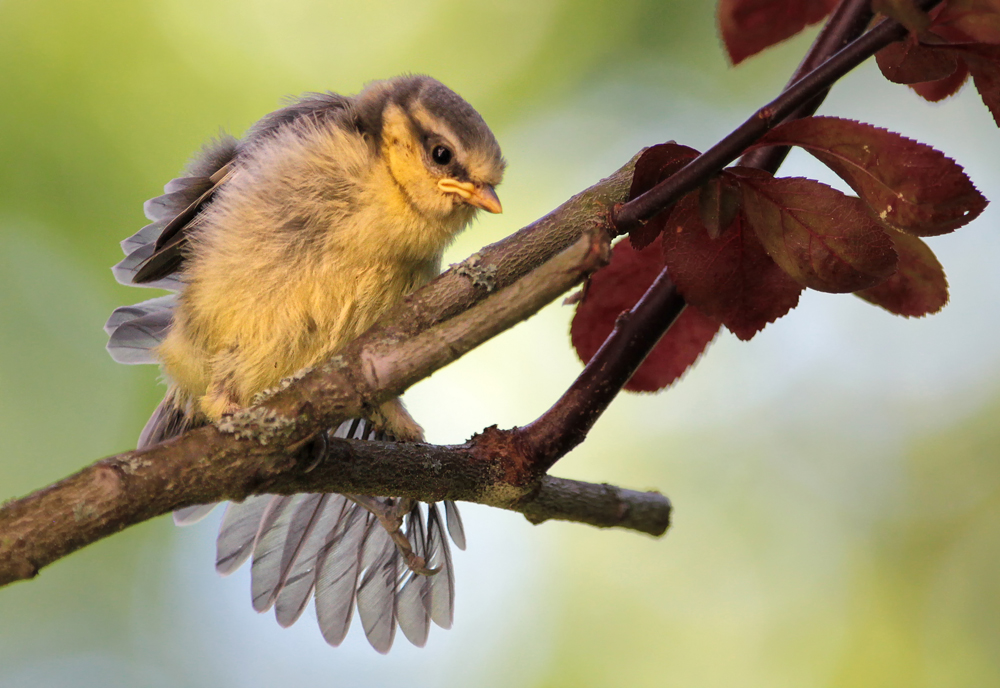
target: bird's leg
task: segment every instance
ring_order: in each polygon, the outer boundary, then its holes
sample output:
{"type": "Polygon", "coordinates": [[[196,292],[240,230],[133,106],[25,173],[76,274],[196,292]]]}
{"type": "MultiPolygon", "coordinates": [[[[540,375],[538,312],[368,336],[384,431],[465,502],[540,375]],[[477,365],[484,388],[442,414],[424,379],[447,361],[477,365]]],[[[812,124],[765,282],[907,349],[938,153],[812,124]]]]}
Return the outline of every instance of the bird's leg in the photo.
{"type": "Polygon", "coordinates": [[[208,417],[216,420],[220,419],[225,415],[233,414],[242,408],[233,398],[232,394],[227,390],[218,386],[213,385],[205,396],[201,400],[200,406],[203,413],[208,417]]]}
{"type": "Polygon", "coordinates": [[[225,415],[232,414],[240,410],[241,406],[238,402],[238,395],[235,382],[237,378],[234,366],[238,349],[235,345],[214,356],[210,364],[211,370],[210,380],[205,394],[199,400],[201,411],[215,423],[225,415]]]}
{"type": "Polygon", "coordinates": [[[404,498],[396,500],[381,501],[377,498],[358,495],[343,495],[367,510],[377,518],[382,526],[387,532],[402,556],[407,566],[411,571],[423,575],[435,575],[441,568],[428,569],[426,560],[414,552],[407,537],[402,531],[403,517],[412,510],[416,502],[412,499],[404,498]]]}

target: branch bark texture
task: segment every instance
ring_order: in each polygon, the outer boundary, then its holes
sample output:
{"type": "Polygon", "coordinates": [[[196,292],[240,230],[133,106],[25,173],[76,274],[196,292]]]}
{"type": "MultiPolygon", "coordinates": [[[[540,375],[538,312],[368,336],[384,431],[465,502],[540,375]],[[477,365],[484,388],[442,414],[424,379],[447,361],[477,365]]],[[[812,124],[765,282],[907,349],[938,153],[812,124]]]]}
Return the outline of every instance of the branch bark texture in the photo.
{"type": "MultiPolygon", "coordinates": [[[[608,260],[609,240],[606,230],[607,202],[594,202],[606,188],[623,195],[625,188],[616,176],[599,184],[593,194],[582,194],[541,222],[544,231],[530,232],[532,252],[506,251],[503,242],[488,254],[497,261],[487,264],[482,256],[467,261],[435,284],[472,305],[444,321],[420,298],[409,299],[397,316],[406,326],[372,329],[323,366],[288,381],[287,387],[266,393],[256,406],[229,417],[217,426],[203,427],[146,450],[129,452],[102,460],[58,483],[0,508],[0,585],[33,576],[46,564],[128,526],[181,507],[266,493],[339,492],[472,501],[528,513],[533,520],[562,519],[662,533],[669,520],[670,502],[656,493],[639,493],[548,478],[525,461],[513,437],[491,428],[458,447],[331,440],[327,457],[311,471],[313,441],[319,433],[347,418],[360,415],[489,338],[524,319],[579,282],[608,260]],[[420,324],[407,313],[423,316],[420,324]],[[476,287],[477,278],[491,283],[476,287]]],[[[427,298],[432,304],[438,293],[431,287],[427,298]]]]}

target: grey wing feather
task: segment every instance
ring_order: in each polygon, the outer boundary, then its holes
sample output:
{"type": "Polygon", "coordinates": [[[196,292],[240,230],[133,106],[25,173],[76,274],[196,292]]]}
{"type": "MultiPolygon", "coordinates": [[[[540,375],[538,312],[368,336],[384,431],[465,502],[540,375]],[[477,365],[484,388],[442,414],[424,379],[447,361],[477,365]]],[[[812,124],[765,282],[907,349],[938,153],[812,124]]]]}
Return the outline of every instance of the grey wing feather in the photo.
{"type": "Polygon", "coordinates": [[[165,225],[171,221],[194,203],[213,186],[209,178],[192,178],[188,177],[173,180],[168,185],[172,190],[168,191],[162,195],[149,199],[144,202],[143,208],[145,216],[154,223],[161,223],[165,225]]]}
{"type": "Polygon", "coordinates": [[[155,253],[155,246],[151,242],[138,246],[121,261],[112,268],[113,275],[119,283],[128,286],[136,286],[163,289],[171,291],[179,291],[183,289],[183,283],[176,275],[168,275],[160,279],[144,282],[136,282],[136,276],[141,266],[155,253]]]}
{"type": "Polygon", "coordinates": [[[173,512],[173,519],[176,526],[188,526],[199,522],[208,516],[219,503],[210,503],[212,504],[197,505],[180,509],[173,512]]]}
{"type": "MultiPolygon", "coordinates": [[[[431,597],[431,578],[411,571],[397,598],[396,612],[398,625],[408,640],[417,647],[424,647],[429,633],[431,597]]],[[[416,556],[426,557],[427,534],[420,506],[418,503],[408,517],[407,537],[416,556]]]]}
{"type": "Polygon", "coordinates": [[[457,547],[461,550],[465,550],[466,546],[466,542],[464,528],[457,505],[454,501],[448,500],[443,501],[447,525],[447,529],[451,538],[457,547]]]}
{"type": "Polygon", "coordinates": [[[293,496],[281,496],[274,499],[262,520],[254,550],[251,571],[251,587],[253,608],[259,612],[267,611],[272,605],[274,601],[272,594],[280,578],[281,564],[285,541],[297,503],[303,499],[302,494],[293,496]]]}
{"type": "MultiPolygon", "coordinates": [[[[162,231],[164,224],[155,222],[146,225],[134,234],[119,243],[125,256],[127,256],[142,246],[155,243],[156,239],[162,231]]],[[[133,283],[129,282],[127,284],[131,285],[133,283]]]]}
{"type": "Polygon", "coordinates": [[[152,222],[121,243],[125,258],[112,268],[116,280],[125,285],[152,287],[178,291],[183,288],[183,283],[174,275],[182,267],[185,239],[194,219],[205,209],[231,169],[238,147],[237,139],[229,136],[225,136],[207,145],[189,165],[186,176],[171,180],[164,188],[165,194],[147,200],[143,211],[152,222]]]}
{"type": "Polygon", "coordinates": [[[131,321],[153,313],[165,311],[172,313],[177,304],[177,294],[164,295],[135,304],[116,308],[104,325],[105,332],[110,336],[121,326],[131,321]]]}
{"type": "Polygon", "coordinates": [[[277,622],[283,627],[288,627],[296,621],[304,610],[314,589],[319,558],[337,534],[337,526],[344,514],[349,503],[343,495],[328,494],[316,508],[316,523],[302,544],[301,551],[287,574],[285,582],[276,600],[275,611],[277,622]]]}
{"type": "Polygon", "coordinates": [[[216,570],[222,575],[229,575],[240,567],[251,555],[260,528],[261,522],[272,501],[279,498],[272,495],[254,495],[241,502],[232,502],[228,504],[221,524],[217,541],[216,570]]]}
{"type": "Polygon", "coordinates": [[[134,284],[152,283],[170,276],[180,270],[185,258],[185,252],[189,237],[199,215],[207,206],[217,192],[230,177],[234,169],[232,163],[228,163],[208,180],[211,186],[177,213],[175,211],[173,196],[188,200],[186,192],[178,192],[159,197],[151,200],[172,199],[164,202],[166,209],[155,206],[150,210],[155,213],[163,213],[167,220],[153,247],[154,251],[138,265],[132,278],[134,284]]]}
{"type": "Polygon", "coordinates": [[[330,547],[321,552],[317,572],[315,595],[317,620],[324,638],[330,645],[337,646],[343,641],[349,629],[355,606],[355,597],[361,565],[361,556],[368,533],[377,526],[377,520],[356,504],[351,504],[341,521],[343,534],[334,540],[330,547]]]}
{"type": "Polygon", "coordinates": [[[172,322],[177,300],[176,295],[167,295],[133,305],[119,307],[112,314],[106,323],[104,329],[110,335],[106,348],[115,362],[126,364],[153,364],[159,361],[152,352],[166,337],[172,322]]]}
{"type": "Polygon", "coordinates": [[[217,170],[213,169],[205,176],[175,178],[166,184],[164,188],[165,194],[148,200],[144,204],[144,215],[153,222],[145,226],[131,236],[121,242],[121,248],[126,256],[142,246],[155,243],[170,220],[185,209],[212,186],[210,178],[217,170]]]}
{"type": "MultiPolygon", "coordinates": [[[[280,557],[276,570],[269,566],[259,571],[255,566],[252,570],[253,583],[260,577],[267,576],[268,580],[262,582],[261,589],[269,588],[269,597],[254,606],[268,608],[275,603],[287,583],[289,576],[300,557],[305,555],[304,548],[309,545],[311,536],[323,514],[328,495],[312,493],[296,496],[293,511],[286,530],[281,536],[282,542],[280,557]]],[[[298,615],[297,611],[290,620],[288,608],[283,612],[275,610],[280,624],[283,619],[288,621],[283,626],[292,624],[298,615]]],[[[307,582],[307,591],[311,586],[311,582],[307,582]]],[[[319,548],[317,542],[312,549],[319,548]]]]}
{"type": "Polygon", "coordinates": [[[383,654],[388,652],[393,642],[396,626],[395,603],[400,564],[399,551],[384,528],[378,527],[371,530],[365,545],[365,558],[371,557],[372,561],[367,567],[357,591],[357,602],[358,612],[367,637],[374,649],[383,654]]]}
{"type": "Polygon", "coordinates": [[[428,508],[428,534],[429,548],[428,566],[441,569],[431,579],[431,604],[430,611],[431,619],[439,626],[446,629],[451,627],[453,620],[455,590],[453,565],[447,539],[444,534],[444,526],[436,504],[430,504],[428,508]]]}
{"type": "Polygon", "coordinates": [[[169,395],[161,401],[141,432],[137,445],[137,449],[141,450],[181,434],[201,424],[192,420],[191,417],[173,403],[173,399],[169,395]]]}

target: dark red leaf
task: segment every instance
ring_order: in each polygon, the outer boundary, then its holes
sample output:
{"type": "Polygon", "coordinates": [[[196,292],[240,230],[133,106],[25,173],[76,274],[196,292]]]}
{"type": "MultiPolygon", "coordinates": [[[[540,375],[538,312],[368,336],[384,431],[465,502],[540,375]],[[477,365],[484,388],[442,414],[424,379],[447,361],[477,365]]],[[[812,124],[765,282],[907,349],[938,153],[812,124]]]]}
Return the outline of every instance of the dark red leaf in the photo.
{"type": "Polygon", "coordinates": [[[813,180],[798,178],[774,178],[760,170],[736,167],[730,170],[742,178],[744,214],[768,254],[778,265],[801,284],[817,290],[838,293],[855,291],[873,286],[892,275],[897,264],[891,241],[881,226],[870,217],[861,201],[813,180]]]}
{"type": "Polygon", "coordinates": [[[712,239],[701,222],[695,198],[689,196],[678,203],[662,236],[663,254],[671,276],[686,301],[711,317],[719,320],[740,339],[749,340],[769,323],[779,318],[796,306],[803,287],[794,280],[770,258],[741,213],[736,215],[730,227],[718,238],[712,239]]]}
{"type": "Polygon", "coordinates": [[[958,68],[951,76],[939,80],[908,84],[909,87],[919,95],[930,102],[938,102],[958,92],[966,81],[969,75],[969,70],[964,61],[960,61],[958,68]]]}
{"type": "Polygon", "coordinates": [[[758,145],[796,145],[804,148],[828,166],[851,186],[884,224],[907,233],[920,236],[933,236],[949,232],[969,222],[982,212],[987,203],[957,163],[931,147],[886,130],[854,121],[830,117],[812,117],[791,121],[778,126],[759,141],[758,145]]]}
{"type": "Polygon", "coordinates": [[[908,84],[940,80],[952,76],[958,69],[958,59],[951,53],[926,47],[918,42],[914,36],[910,36],[904,40],[893,43],[876,53],[876,61],[884,76],[893,83],[908,84]]]}
{"type": "Polygon", "coordinates": [[[935,20],[933,26],[936,31],[945,35],[952,41],[957,42],[967,41],[981,43],[1000,44],[1000,0],[949,0],[935,20]]]}
{"type": "Polygon", "coordinates": [[[927,13],[917,7],[913,0],[872,0],[872,10],[892,18],[902,24],[911,32],[920,32],[926,30],[932,21],[927,13]]]}
{"type": "Polygon", "coordinates": [[[651,392],[661,390],[679,379],[698,359],[718,334],[721,326],[718,321],[704,314],[695,307],[687,306],[668,331],[655,347],[623,389],[634,392],[651,392]]]}
{"type": "Polygon", "coordinates": [[[897,270],[889,279],[871,288],[857,292],[858,296],[895,314],[910,317],[918,317],[938,312],[948,302],[948,285],[943,269],[930,248],[918,238],[890,230],[890,235],[899,258],[897,270]]]}
{"type": "MultiPolygon", "coordinates": [[[[699,152],[689,147],[672,142],[655,145],[643,152],[636,164],[629,194],[629,200],[636,198],[684,167],[687,163],[698,156],[699,152]]],[[[669,208],[651,219],[643,225],[630,232],[629,240],[635,248],[641,249],[653,242],[660,233],[670,213],[669,208]]]]}
{"type": "Polygon", "coordinates": [[[957,45],[948,46],[947,50],[961,57],[968,67],[976,87],[984,103],[990,111],[996,123],[1000,126],[1000,46],[981,44],[957,45]]]}
{"type": "MultiPolygon", "coordinates": [[[[663,268],[662,250],[658,240],[646,249],[637,252],[627,241],[619,241],[613,249],[611,263],[594,274],[583,298],[577,308],[571,328],[572,343],[581,359],[586,362],[591,359],[611,332],[619,315],[633,306],[645,292],[663,268]]],[[[717,334],[721,323],[688,306],[632,377],[625,389],[632,391],[654,391],[666,387],[682,375],[697,359],[717,334]]]]}
{"type": "Polygon", "coordinates": [[[740,207],[740,192],[738,186],[728,182],[727,177],[723,174],[716,176],[700,188],[697,195],[700,219],[707,231],[708,236],[713,239],[717,239],[732,225],[736,218],[740,207]]]}
{"type": "Polygon", "coordinates": [[[780,42],[796,34],[807,26],[819,21],[828,15],[840,0],[720,0],[718,7],[718,20],[721,34],[731,61],[734,65],[770,46],[780,42]]]}

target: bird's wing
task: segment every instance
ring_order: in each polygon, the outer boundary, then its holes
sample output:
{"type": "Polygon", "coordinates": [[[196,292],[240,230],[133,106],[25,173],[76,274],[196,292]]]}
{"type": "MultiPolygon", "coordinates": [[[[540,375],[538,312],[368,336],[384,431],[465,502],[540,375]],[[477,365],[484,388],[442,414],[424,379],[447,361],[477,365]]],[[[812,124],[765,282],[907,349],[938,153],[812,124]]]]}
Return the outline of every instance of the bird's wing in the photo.
{"type": "MultiPolygon", "coordinates": [[[[187,206],[175,213],[177,201],[167,202],[164,212],[173,215],[166,222],[162,231],[154,243],[152,254],[140,264],[133,278],[133,283],[138,284],[150,283],[169,276],[179,271],[184,261],[184,251],[199,214],[206,208],[218,191],[235,172],[234,163],[230,162],[219,169],[206,180],[198,179],[183,190],[177,193],[181,194],[180,203],[186,202],[193,194],[200,192],[187,206]]],[[[146,202],[158,201],[172,194],[167,194],[146,202]]]]}
{"type": "Polygon", "coordinates": [[[223,136],[209,143],[194,159],[183,176],[171,180],[164,188],[164,194],[147,200],[143,210],[151,222],[121,244],[126,257],[112,269],[116,279],[124,285],[152,287],[178,291],[183,287],[177,276],[183,266],[187,244],[197,225],[198,217],[207,209],[218,192],[235,172],[238,153],[272,136],[280,129],[304,118],[337,117],[348,108],[351,99],[332,93],[309,93],[291,102],[286,106],[262,118],[239,141],[231,136],[223,136]]]}
{"type": "Polygon", "coordinates": [[[110,316],[104,327],[109,339],[107,349],[114,361],[124,364],[151,364],[157,362],[151,350],[162,342],[171,324],[177,301],[177,294],[170,294],[132,305],[119,307],[110,316]]]}
{"type": "Polygon", "coordinates": [[[161,288],[179,292],[183,286],[177,275],[183,264],[185,246],[198,217],[209,205],[218,191],[232,175],[239,144],[234,137],[224,136],[210,143],[199,153],[188,167],[184,176],[173,179],[164,186],[164,194],[148,200],[144,205],[145,216],[152,222],[121,243],[125,258],[112,268],[116,280],[125,285],[161,288]]]}
{"type": "MultiPolygon", "coordinates": [[[[407,536],[416,554],[441,571],[430,577],[410,572],[386,532],[365,509],[339,494],[303,494],[292,496],[259,495],[228,506],[219,533],[217,544],[217,570],[227,576],[252,556],[251,584],[254,608],[262,612],[273,606],[279,624],[287,627],[297,620],[311,598],[315,597],[316,614],[323,636],[333,646],[343,642],[356,607],[366,634],[374,648],[383,653],[391,648],[397,624],[410,641],[421,647],[426,641],[431,620],[447,629],[453,618],[454,574],[445,523],[436,505],[416,505],[405,518],[407,536]]],[[[333,435],[341,438],[387,440],[362,418],[344,422],[333,435]]],[[[462,532],[456,505],[448,501],[445,507],[450,533],[462,532]]]]}

